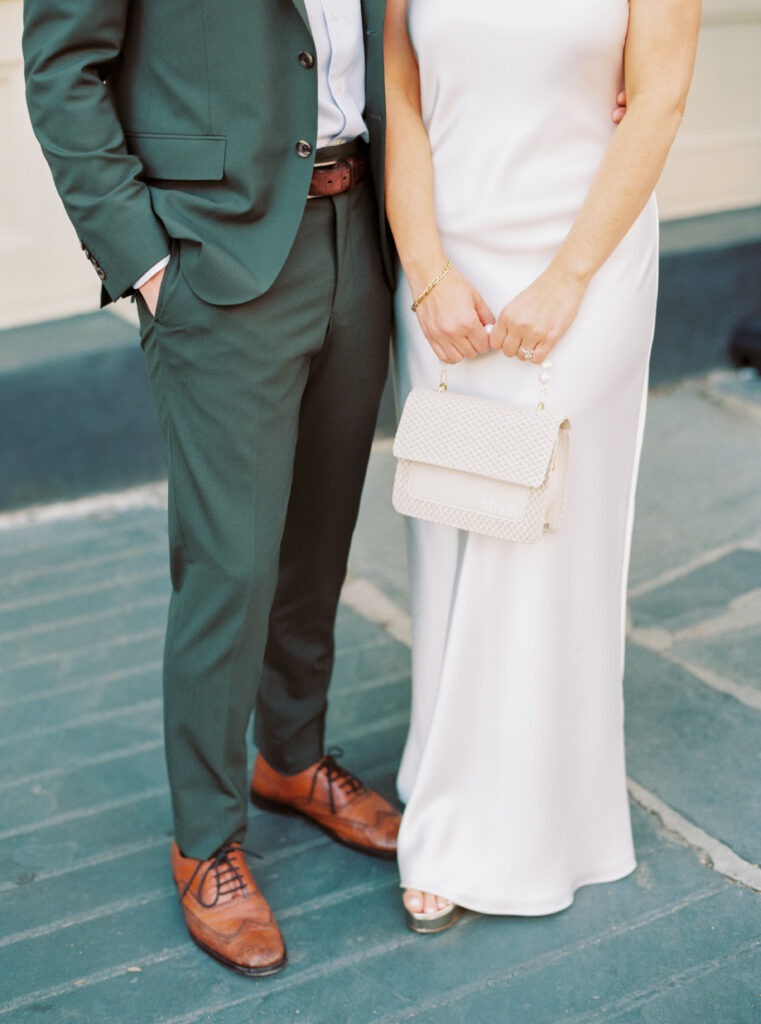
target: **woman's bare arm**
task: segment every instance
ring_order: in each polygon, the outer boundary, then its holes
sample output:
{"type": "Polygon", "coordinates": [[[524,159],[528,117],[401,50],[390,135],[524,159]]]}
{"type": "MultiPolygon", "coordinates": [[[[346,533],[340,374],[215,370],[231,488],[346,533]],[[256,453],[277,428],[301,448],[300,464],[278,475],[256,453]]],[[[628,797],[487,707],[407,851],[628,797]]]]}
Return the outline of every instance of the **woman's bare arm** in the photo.
{"type": "MultiPolygon", "coordinates": [[[[384,32],[387,120],[386,160],[386,210],[402,265],[409,282],[413,298],[419,295],[447,261],[435,221],[431,149],[421,116],[419,70],[407,29],[407,0],[388,0],[384,32]]],[[[489,338],[482,324],[494,322],[494,317],[480,295],[454,267],[421,304],[417,311],[421,326],[436,355],[445,362],[452,362],[489,350],[489,338]]]]}
{"type": "Polygon", "coordinates": [[[630,0],[630,18],[625,50],[626,114],[614,133],[586,199],[570,231],[546,271],[502,310],[491,336],[492,348],[502,348],[506,355],[515,356],[520,346],[535,351],[534,362],[544,360],[575,318],[588,283],[633,225],[656,185],[680,123],[693,70],[700,20],[701,0],[630,0]]]}

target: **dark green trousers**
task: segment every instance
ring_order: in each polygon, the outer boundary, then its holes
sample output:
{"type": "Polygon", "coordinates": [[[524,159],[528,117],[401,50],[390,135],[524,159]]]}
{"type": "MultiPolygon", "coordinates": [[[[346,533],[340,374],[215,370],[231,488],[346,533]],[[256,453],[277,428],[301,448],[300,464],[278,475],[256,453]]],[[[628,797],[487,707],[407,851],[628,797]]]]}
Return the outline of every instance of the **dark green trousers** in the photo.
{"type": "Polygon", "coordinates": [[[322,757],[327,688],[332,670],[334,621],[387,366],[390,326],[390,294],[382,273],[375,203],[369,183],[339,196],[308,201],[293,249],[272,288],[256,300],[237,306],[216,307],[199,300],[182,278],[182,249],[176,245],[160,291],[155,319],[139,301],[142,342],[166,444],[169,467],[169,533],[172,588],[164,658],[165,742],[176,838],[185,855],[206,859],[227,839],[242,839],[246,829],[248,788],[245,733],[256,703],[256,741],[265,758],[282,772],[298,772],[322,757]]]}

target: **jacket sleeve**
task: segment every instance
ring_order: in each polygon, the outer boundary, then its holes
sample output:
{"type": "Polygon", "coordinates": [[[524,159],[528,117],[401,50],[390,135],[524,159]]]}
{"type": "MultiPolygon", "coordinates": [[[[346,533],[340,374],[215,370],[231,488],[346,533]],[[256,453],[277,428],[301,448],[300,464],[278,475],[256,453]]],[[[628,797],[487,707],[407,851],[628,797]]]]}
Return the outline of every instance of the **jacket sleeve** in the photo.
{"type": "Polygon", "coordinates": [[[169,238],[152,208],[149,190],[139,177],[143,168],[138,158],[127,152],[124,134],[107,80],[109,71],[120,54],[130,0],[25,0],[23,44],[27,102],[33,128],[51,169],[55,184],[87,255],[93,263],[111,300],[126,294],[145,271],[169,253],[169,238]]]}

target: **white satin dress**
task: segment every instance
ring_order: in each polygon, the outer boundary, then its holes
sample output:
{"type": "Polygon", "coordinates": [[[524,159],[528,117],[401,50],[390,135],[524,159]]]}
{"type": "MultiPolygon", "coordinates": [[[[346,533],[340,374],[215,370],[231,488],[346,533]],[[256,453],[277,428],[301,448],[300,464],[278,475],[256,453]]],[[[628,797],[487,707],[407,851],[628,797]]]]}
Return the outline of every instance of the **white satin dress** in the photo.
{"type": "MultiPolygon", "coordinates": [[[[657,211],[653,196],[623,241],[591,281],[578,317],[554,351],[548,403],[572,422],[569,489],[563,526],[534,545],[522,545],[410,520],[413,631],[413,690],[411,723],[398,778],[399,795],[406,804],[399,841],[401,885],[436,893],[479,912],[518,915],[545,915],[569,906],[577,887],[622,878],[635,868],[625,776],[622,687],[626,588],[636,478],[642,437],[657,288],[657,211]]],[[[409,0],[409,28],[420,66],[423,114],[433,150],[436,214],[446,254],[481,292],[495,314],[546,267],[581,207],[614,130],[611,115],[622,81],[628,2],[620,0],[409,0]]],[[[449,389],[534,406],[539,393],[538,368],[492,352],[449,369],[449,389]]],[[[399,401],[412,386],[436,386],[439,366],[410,309],[410,288],[402,277],[397,295],[399,401]]]]}

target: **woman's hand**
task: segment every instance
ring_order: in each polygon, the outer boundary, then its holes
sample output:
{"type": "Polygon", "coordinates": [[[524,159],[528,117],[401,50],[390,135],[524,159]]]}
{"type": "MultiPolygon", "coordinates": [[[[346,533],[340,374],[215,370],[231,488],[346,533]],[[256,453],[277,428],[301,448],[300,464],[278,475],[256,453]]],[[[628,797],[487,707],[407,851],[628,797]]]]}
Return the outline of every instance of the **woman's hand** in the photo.
{"type": "Polygon", "coordinates": [[[557,270],[551,265],[529,286],[508,303],[502,310],[492,331],[490,341],[492,349],[501,349],[506,356],[541,363],[549,354],[568,329],[578,313],[586,288],[586,282],[578,277],[557,270]]]}
{"type": "MultiPolygon", "coordinates": [[[[494,316],[480,294],[461,273],[453,267],[419,305],[416,312],[422,330],[438,359],[449,364],[490,351],[490,338],[483,325],[494,323],[494,316]]],[[[426,286],[423,281],[420,291],[426,286]]]]}
{"type": "Polygon", "coordinates": [[[617,105],[612,114],[612,122],[617,125],[622,122],[626,113],[627,105],[627,99],[625,90],[621,90],[617,95],[616,100],[617,105]]]}

